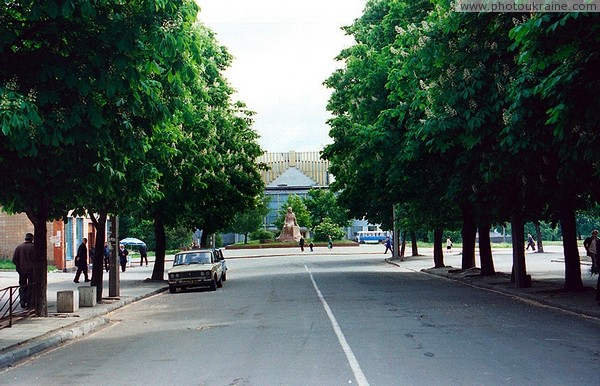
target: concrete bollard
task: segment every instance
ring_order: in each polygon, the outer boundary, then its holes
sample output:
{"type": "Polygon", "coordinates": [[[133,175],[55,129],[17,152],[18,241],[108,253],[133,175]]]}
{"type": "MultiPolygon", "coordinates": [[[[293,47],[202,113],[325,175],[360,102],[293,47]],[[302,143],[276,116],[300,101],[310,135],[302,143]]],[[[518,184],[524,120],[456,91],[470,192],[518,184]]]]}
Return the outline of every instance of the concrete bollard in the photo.
{"type": "Polygon", "coordinates": [[[79,309],[79,291],[69,290],[63,291],[57,291],[57,312],[62,313],[73,313],[79,309]]]}
{"type": "Polygon", "coordinates": [[[79,298],[79,307],[94,307],[97,303],[96,299],[97,291],[97,286],[78,286],[79,298]]]}

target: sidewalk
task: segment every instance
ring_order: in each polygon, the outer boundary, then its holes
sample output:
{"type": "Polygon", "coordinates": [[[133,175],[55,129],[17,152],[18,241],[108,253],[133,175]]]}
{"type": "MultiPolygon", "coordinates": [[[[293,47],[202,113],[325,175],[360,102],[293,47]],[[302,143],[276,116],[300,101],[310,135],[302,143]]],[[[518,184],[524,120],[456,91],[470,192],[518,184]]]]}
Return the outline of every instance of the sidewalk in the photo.
{"type": "MultiPolygon", "coordinates": [[[[468,285],[504,294],[600,321],[600,307],[595,300],[596,277],[589,276],[590,263],[582,252],[582,279],[587,291],[578,293],[565,293],[561,291],[564,281],[564,259],[562,255],[562,247],[554,246],[545,247],[546,253],[527,253],[527,271],[532,277],[532,288],[518,289],[510,281],[510,271],[512,264],[512,251],[508,249],[499,249],[492,251],[497,275],[493,277],[479,277],[476,269],[461,273],[461,255],[459,250],[444,251],[444,262],[447,268],[431,269],[433,265],[432,250],[427,248],[419,248],[421,256],[406,257],[404,261],[394,260],[383,254],[384,247],[380,245],[362,245],[358,247],[335,247],[331,250],[315,249],[314,254],[342,255],[355,254],[372,257],[375,264],[386,261],[401,270],[426,273],[460,281],[468,285]]],[[[23,359],[66,341],[82,336],[109,322],[108,313],[127,304],[161,292],[167,289],[166,283],[146,281],[152,274],[153,260],[148,267],[133,266],[120,275],[120,300],[105,300],[94,307],[80,307],[77,312],[70,314],[56,314],[56,291],[75,289],[85,283],[73,283],[74,273],[53,272],[48,274],[48,318],[31,318],[17,322],[12,327],[0,329],[0,371],[23,359]]],[[[225,250],[225,257],[229,259],[309,254],[308,250],[302,252],[297,248],[250,250],[225,250]]],[[[17,284],[19,279],[16,272],[0,271],[0,289],[17,284]]],[[[104,297],[108,297],[108,276],[104,274],[104,297]]],[[[167,261],[165,272],[172,264],[167,261]]]]}
{"type": "MultiPolygon", "coordinates": [[[[112,311],[125,305],[166,290],[167,286],[165,282],[146,281],[152,274],[153,261],[148,267],[135,266],[126,269],[126,273],[120,273],[120,299],[104,299],[102,303],[92,307],[81,307],[74,313],[66,313],[58,314],[56,305],[57,291],[70,290],[75,290],[80,286],[89,286],[89,283],[84,283],[82,278],[79,284],[73,282],[75,272],[48,272],[48,283],[47,296],[49,317],[41,318],[34,317],[17,321],[12,327],[0,329],[0,371],[14,363],[49,348],[91,332],[100,326],[106,324],[110,321],[105,315],[112,311]]],[[[14,272],[0,271],[0,288],[18,285],[18,274],[14,272]]],[[[108,274],[104,271],[103,280],[103,296],[108,298],[108,274]]]]}
{"type": "MultiPolygon", "coordinates": [[[[493,256],[496,275],[491,277],[481,277],[478,268],[465,271],[461,271],[462,256],[459,250],[448,252],[444,251],[444,263],[446,267],[437,269],[431,268],[433,264],[432,251],[425,251],[426,256],[408,257],[404,262],[396,260],[386,260],[390,263],[409,270],[422,272],[443,277],[461,282],[467,285],[503,294],[581,316],[594,319],[600,322],[600,305],[595,301],[596,287],[598,276],[590,276],[591,261],[582,247],[580,251],[581,265],[581,277],[585,290],[581,292],[564,292],[564,255],[562,251],[562,246],[544,246],[545,253],[528,252],[526,256],[526,271],[532,278],[532,286],[528,288],[515,288],[515,284],[510,281],[510,275],[512,267],[512,249],[493,249],[493,256]]],[[[478,255],[475,264],[480,267],[478,255]]]]}

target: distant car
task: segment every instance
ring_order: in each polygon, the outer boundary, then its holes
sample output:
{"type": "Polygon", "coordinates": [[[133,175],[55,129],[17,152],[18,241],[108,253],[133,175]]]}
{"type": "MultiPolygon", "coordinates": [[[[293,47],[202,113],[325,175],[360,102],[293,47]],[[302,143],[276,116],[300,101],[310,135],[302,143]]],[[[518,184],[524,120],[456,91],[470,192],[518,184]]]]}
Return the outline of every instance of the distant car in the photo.
{"type": "Polygon", "coordinates": [[[196,250],[181,252],[175,255],[173,266],[168,272],[169,293],[175,293],[178,287],[183,290],[194,287],[208,287],[212,292],[223,286],[224,273],[222,261],[217,256],[215,250],[205,249],[207,250],[196,250]]]}
{"type": "Polygon", "coordinates": [[[220,248],[214,250],[217,257],[218,261],[220,261],[222,266],[222,281],[226,281],[227,279],[227,267],[222,248],[220,248]]]}

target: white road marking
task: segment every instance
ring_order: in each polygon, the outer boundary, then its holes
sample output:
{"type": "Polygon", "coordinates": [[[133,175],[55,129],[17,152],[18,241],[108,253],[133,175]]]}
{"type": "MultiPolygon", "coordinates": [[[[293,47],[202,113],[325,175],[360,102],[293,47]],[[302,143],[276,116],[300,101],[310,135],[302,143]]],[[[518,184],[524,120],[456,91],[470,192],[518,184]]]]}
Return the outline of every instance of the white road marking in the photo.
{"type": "Polygon", "coordinates": [[[358,384],[362,386],[370,386],[364,374],[361,369],[359,364],[350,347],[327,302],[324,298],[311,272],[306,265],[304,265],[305,269],[308,273],[319,298],[329,318],[339,342],[347,358],[358,384]]]}

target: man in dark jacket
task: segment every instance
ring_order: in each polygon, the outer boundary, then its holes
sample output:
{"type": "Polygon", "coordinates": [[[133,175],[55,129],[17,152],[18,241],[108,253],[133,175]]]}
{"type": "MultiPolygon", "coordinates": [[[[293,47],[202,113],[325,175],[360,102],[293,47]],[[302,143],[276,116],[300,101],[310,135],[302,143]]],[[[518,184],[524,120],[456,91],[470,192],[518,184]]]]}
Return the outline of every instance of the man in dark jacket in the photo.
{"type": "Polygon", "coordinates": [[[27,308],[35,306],[31,302],[31,298],[32,290],[31,285],[33,282],[33,266],[35,258],[35,251],[33,241],[34,235],[28,232],[25,236],[25,242],[21,244],[15,249],[12,260],[16,267],[16,269],[19,275],[19,286],[20,304],[22,308],[27,308]]]}
{"type": "Polygon", "coordinates": [[[142,266],[145,259],[146,266],[148,266],[147,249],[146,245],[142,245],[139,247],[140,259],[140,266],[142,266]]]}
{"type": "Polygon", "coordinates": [[[585,239],[583,243],[585,250],[586,248],[587,255],[591,258],[592,262],[592,273],[598,273],[598,268],[597,255],[600,250],[600,242],[598,239],[598,230],[593,230],[590,236],[585,239]]]}
{"type": "Polygon", "coordinates": [[[88,254],[87,245],[87,239],[83,238],[82,242],[78,248],[77,254],[75,258],[75,265],[77,266],[77,270],[76,275],[74,281],[75,283],[79,283],[79,278],[81,273],[83,272],[85,278],[85,282],[89,282],[90,280],[88,277],[88,262],[87,258],[88,254]]]}
{"type": "Polygon", "coordinates": [[[106,243],[105,241],[103,254],[104,258],[104,265],[106,272],[109,272],[110,253],[110,249],[107,241],[106,243]]]}
{"type": "Polygon", "coordinates": [[[118,251],[119,261],[121,266],[122,272],[125,272],[128,260],[128,250],[124,248],[126,247],[122,244],[121,243],[118,251]]]}

